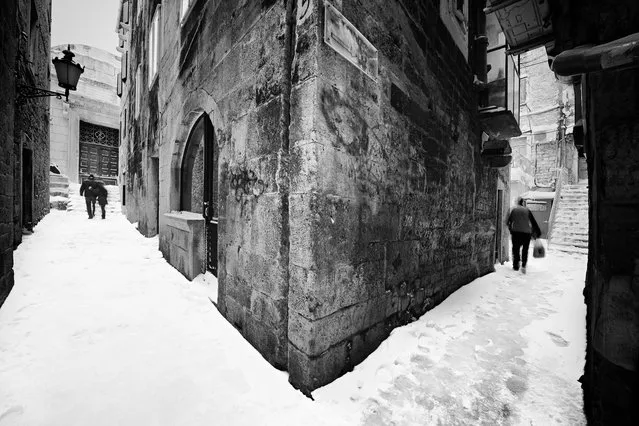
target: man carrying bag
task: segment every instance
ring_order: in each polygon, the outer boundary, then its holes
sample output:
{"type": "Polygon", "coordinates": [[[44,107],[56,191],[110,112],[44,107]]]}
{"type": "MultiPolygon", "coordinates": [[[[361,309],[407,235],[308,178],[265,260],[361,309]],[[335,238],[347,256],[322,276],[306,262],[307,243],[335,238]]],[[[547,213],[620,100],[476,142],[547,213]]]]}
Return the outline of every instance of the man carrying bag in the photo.
{"type": "MultiPolygon", "coordinates": [[[[524,204],[523,198],[519,197],[517,206],[512,209],[507,220],[507,225],[511,234],[513,261],[513,270],[520,270],[520,259],[521,261],[521,272],[525,275],[528,256],[528,251],[531,237],[537,239],[541,234],[540,229],[532,213],[524,204]]],[[[538,239],[535,243],[535,247],[537,247],[537,243],[542,244],[538,239]]]]}

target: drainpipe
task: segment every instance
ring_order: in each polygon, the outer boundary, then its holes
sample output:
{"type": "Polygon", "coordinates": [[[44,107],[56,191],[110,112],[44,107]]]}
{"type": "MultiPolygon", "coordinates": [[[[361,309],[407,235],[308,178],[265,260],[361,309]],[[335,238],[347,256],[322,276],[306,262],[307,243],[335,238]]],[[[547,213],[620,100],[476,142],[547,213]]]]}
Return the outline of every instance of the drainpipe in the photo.
{"type": "MultiPolygon", "coordinates": [[[[488,38],[486,32],[486,14],[484,11],[486,1],[479,1],[479,5],[476,10],[476,34],[474,39],[475,43],[475,72],[477,79],[482,83],[487,84],[487,56],[488,38]]],[[[479,101],[480,108],[487,106],[488,100],[488,91],[484,89],[485,90],[480,90],[479,101]]]]}
{"type": "MultiPolygon", "coordinates": [[[[281,232],[280,241],[279,262],[284,274],[285,297],[288,298],[290,281],[289,259],[290,253],[290,230],[289,185],[290,181],[289,172],[289,161],[290,137],[289,128],[291,120],[290,110],[292,85],[292,74],[294,55],[296,20],[296,0],[286,0],[286,27],[284,49],[282,87],[280,120],[280,146],[278,152],[278,161],[276,175],[276,183],[281,202],[281,220],[280,226],[281,232]]],[[[284,313],[286,319],[283,325],[286,329],[282,330],[286,339],[282,344],[287,345],[283,349],[282,360],[285,364],[278,367],[288,370],[288,302],[284,313]]]]}
{"type": "Polygon", "coordinates": [[[561,76],[569,76],[604,70],[612,69],[623,66],[635,66],[639,65],[639,33],[635,33],[623,38],[607,43],[596,46],[582,46],[572,49],[564,51],[555,57],[552,63],[552,70],[561,76]]]}
{"type": "Polygon", "coordinates": [[[288,154],[289,148],[289,128],[291,119],[290,116],[290,104],[292,84],[292,66],[294,57],[295,31],[296,25],[295,0],[286,0],[286,29],[284,50],[283,69],[284,67],[282,86],[282,105],[280,117],[280,125],[281,149],[288,154]]]}

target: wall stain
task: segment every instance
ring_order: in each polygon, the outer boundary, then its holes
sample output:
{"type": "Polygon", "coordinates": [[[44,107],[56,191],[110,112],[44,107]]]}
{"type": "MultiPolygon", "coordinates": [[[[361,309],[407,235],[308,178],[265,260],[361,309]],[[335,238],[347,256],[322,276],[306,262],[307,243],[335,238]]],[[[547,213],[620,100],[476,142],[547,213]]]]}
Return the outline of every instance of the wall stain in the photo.
{"type": "Polygon", "coordinates": [[[357,109],[352,107],[352,103],[342,97],[336,88],[329,89],[323,87],[320,97],[320,108],[329,129],[338,139],[332,143],[335,147],[345,149],[350,155],[359,155],[368,153],[369,138],[368,133],[368,126],[363,117],[359,114],[357,109]],[[352,129],[354,134],[353,138],[348,140],[340,133],[340,129],[344,124],[352,129]]]}
{"type": "Polygon", "coordinates": [[[232,168],[229,172],[230,176],[230,187],[235,193],[235,200],[239,202],[243,197],[245,195],[251,195],[251,194],[257,198],[265,191],[266,185],[263,180],[258,178],[256,174],[253,170],[249,170],[244,167],[237,166],[232,168]]]}

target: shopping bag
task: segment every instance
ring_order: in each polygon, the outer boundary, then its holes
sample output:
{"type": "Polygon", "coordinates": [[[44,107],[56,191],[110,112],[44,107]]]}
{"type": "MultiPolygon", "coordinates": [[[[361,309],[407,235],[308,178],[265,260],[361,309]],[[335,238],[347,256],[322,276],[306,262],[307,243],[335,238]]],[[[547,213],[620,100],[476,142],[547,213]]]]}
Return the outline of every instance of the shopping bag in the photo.
{"type": "Polygon", "coordinates": [[[540,239],[536,239],[534,240],[533,253],[533,257],[536,258],[541,258],[545,257],[545,248],[541,240],[540,239]]]}

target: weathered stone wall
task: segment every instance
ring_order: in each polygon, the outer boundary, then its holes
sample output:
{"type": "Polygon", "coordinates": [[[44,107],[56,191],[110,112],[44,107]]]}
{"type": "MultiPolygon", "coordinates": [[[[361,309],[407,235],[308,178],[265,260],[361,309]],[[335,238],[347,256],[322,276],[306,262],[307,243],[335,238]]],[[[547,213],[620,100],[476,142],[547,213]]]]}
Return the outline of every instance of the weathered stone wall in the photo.
{"type": "MultiPolygon", "coordinates": [[[[560,143],[555,139],[548,141],[544,141],[535,143],[533,148],[535,169],[535,182],[540,185],[547,186],[551,186],[554,182],[557,175],[557,168],[559,167],[560,143]]],[[[541,137],[545,138],[546,134],[542,134],[541,137]]]]}
{"type": "MultiPolygon", "coordinates": [[[[133,31],[129,47],[130,69],[123,99],[123,109],[128,110],[128,122],[121,151],[126,192],[126,210],[129,220],[138,221],[140,231],[147,236],[159,231],[152,228],[152,208],[156,202],[160,213],[160,247],[167,258],[171,258],[170,247],[164,213],[180,209],[180,169],[188,137],[196,121],[205,113],[212,121],[219,153],[218,181],[219,251],[218,257],[219,309],[265,357],[277,367],[286,368],[287,350],[287,237],[282,231],[287,198],[276,182],[276,170],[283,170],[277,152],[280,145],[280,114],[282,102],[283,59],[285,31],[285,3],[271,0],[241,2],[213,0],[196,0],[190,13],[180,22],[179,2],[162,2],[161,21],[163,35],[158,78],[152,85],[148,80],[147,63],[148,35],[136,29],[149,27],[155,4],[151,2],[138,12],[136,3],[131,14],[133,31]],[[236,195],[232,177],[244,172],[252,172],[265,183],[264,193],[236,195]],[[149,160],[151,156],[159,156],[159,201],[150,192],[149,160]],[[141,86],[141,100],[139,117],[134,113],[136,84],[141,86]],[[142,64],[141,79],[135,79],[138,64],[142,64]]],[[[201,192],[202,162],[196,159],[194,190],[201,192]]],[[[194,203],[191,210],[200,213],[202,209],[202,193],[193,195],[194,203]]]]}
{"type": "Polygon", "coordinates": [[[0,307],[8,295],[13,285],[13,201],[15,189],[14,180],[14,167],[15,159],[12,154],[14,147],[14,121],[16,94],[15,60],[18,49],[16,13],[16,2],[10,1],[3,5],[3,11],[0,15],[0,92],[4,98],[0,105],[0,149],[3,154],[0,158],[0,307]]]}
{"type": "MultiPolygon", "coordinates": [[[[45,98],[33,98],[19,103],[16,112],[14,135],[14,154],[16,158],[14,170],[14,179],[20,185],[15,187],[14,198],[14,244],[21,242],[22,235],[21,230],[29,221],[33,226],[49,212],[49,100],[45,98]],[[22,158],[24,150],[30,150],[33,163],[33,172],[31,212],[22,212],[22,158]]],[[[36,1],[24,0],[19,2],[18,21],[19,30],[31,35],[27,38],[21,37],[16,67],[18,76],[18,84],[30,85],[43,88],[49,87],[49,60],[51,1],[36,1]],[[38,22],[32,28],[31,23],[34,12],[38,22]],[[36,8],[32,12],[32,3],[36,8]]]]}
{"type": "Polygon", "coordinates": [[[290,223],[291,227],[289,307],[289,368],[292,382],[306,390],[322,386],[363,360],[396,326],[410,322],[471,280],[493,270],[497,181],[497,173],[483,166],[479,157],[480,131],[471,68],[439,17],[439,1],[401,2],[343,0],[334,4],[379,51],[379,76],[371,79],[321,41],[323,36],[321,2],[313,2],[308,17],[298,19],[292,98],[290,223]]]}
{"type": "Polygon", "coordinates": [[[534,185],[534,165],[535,167],[533,152],[532,138],[525,136],[515,137],[510,139],[510,145],[512,149],[512,161],[510,167],[510,206],[515,206],[519,196],[531,189],[534,185]]]}
{"type": "Polygon", "coordinates": [[[573,170],[577,155],[571,136],[574,125],[575,109],[574,92],[571,85],[560,82],[549,68],[547,55],[544,46],[522,54],[520,59],[521,73],[521,113],[520,126],[523,134],[521,138],[526,137],[531,147],[528,159],[532,162],[532,171],[521,170],[515,175],[519,177],[520,173],[531,174],[522,178],[518,181],[529,189],[536,185],[546,187],[554,185],[558,174],[558,168],[563,169],[567,182],[574,183],[577,179],[577,170],[573,170]],[[532,181],[531,185],[526,185],[526,181],[532,181]]]}
{"type": "MultiPolygon", "coordinates": [[[[398,325],[409,322],[476,277],[494,269],[498,173],[484,166],[480,158],[480,130],[471,68],[439,17],[439,2],[340,1],[334,3],[380,52],[379,76],[372,80],[323,43],[323,2],[299,0],[294,3],[271,0],[236,2],[228,0],[197,0],[181,23],[177,2],[162,3],[163,40],[158,79],[149,85],[146,67],[147,35],[135,28],[148,28],[154,4],[132,14],[129,76],[122,99],[128,115],[121,153],[127,190],[127,217],[139,221],[139,231],[150,236],[148,206],[160,201],[160,248],[170,260],[172,243],[166,213],[180,209],[181,168],[187,141],[196,122],[205,114],[213,125],[218,153],[218,308],[274,366],[289,370],[292,383],[306,391],[327,383],[361,361],[398,325]],[[155,200],[149,189],[149,158],[159,156],[159,200],[155,200]],[[265,189],[243,192],[242,179],[254,174],[265,189]],[[135,86],[141,87],[140,114],[135,115],[135,86]],[[140,79],[134,78],[140,63],[140,79]]],[[[503,172],[499,187],[507,200],[508,172],[503,172]]]]}
{"type": "Polygon", "coordinates": [[[584,394],[589,421],[593,424],[635,424],[639,418],[637,399],[639,392],[639,251],[639,109],[639,73],[636,69],[595,74],[588,77],[591,139],[587,155],[589,172],[590,204],[589,262],[585,295],[587,307],[587,330],[588,342],[584,380],[584,394]]]}
{"type": "MultiPolygon", "coordinates": [[[[51,115],[50,133],[51,149],[51,163],[58,165],[62,173],[68,176],[71,182],[79,183],[79,125],[80,121],[116,129],[119,128],[120,99],[116,96],[116,76],[120,63],[120,58],[113,54],[97,48],[80,44],[71,44],[71,50],[75,54],[74,61],[84,66],[84,72],[81,76],[76,91],[70,93],[69,102],[54,98],[50,99],[51,115]]],[[[58,85],[58,81],[54,65],[50,63],[51,80],[50,85],[52,91],[63,91],[58,85]]],[[[51,47],[51,57],[63,57],[62,51],[66,49],[67,45],[51,47]]]]}
{"type": "Polygon", "coordinates": [[[51,0],[36,0],[32,11],[31,0],[5,2],[0,19],[0,91],[3,97],[0,114],[0,185],[0,306],[4,301],[13,286],[13,249],[22,241],[22,227],[34,225],[49,211],[48,188],[49,171],[48,102],[45,98],[17,100],[17,85],[27,85],[48,88],[48,49],[50,41],[50,20],[51,0]],[[23,211],[22,181],[23,157],[24,150],[30,150],[32,158],[32,197],[23,204],[31,208],[23,211]]]}

